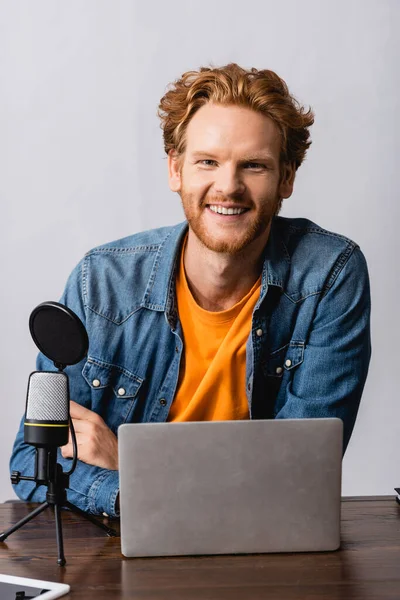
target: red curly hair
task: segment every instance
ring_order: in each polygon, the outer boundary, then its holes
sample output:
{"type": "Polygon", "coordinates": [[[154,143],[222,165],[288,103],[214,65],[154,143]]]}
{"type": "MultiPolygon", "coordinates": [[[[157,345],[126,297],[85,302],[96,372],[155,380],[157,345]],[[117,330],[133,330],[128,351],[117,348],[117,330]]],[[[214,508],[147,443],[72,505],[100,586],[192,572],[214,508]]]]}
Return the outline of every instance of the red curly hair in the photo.
{"type": "Polygon", "coordinates": [[[280,159],[281,164],[288,163],[294,164],[296,170],[302,164],[307,150],[311,143],[308,129],[314,122],[314,115],[310,107],[307,112],[289,92],[287,85],[276,73],[270,70],[244,69],[234,62],[222,67],[201,67],[199,71],[189,71],[184,73],[181,78],[175,81],[159,102],[158,113],[163,131],[164,149],[167,154],[172,149],[176,150],[181,160],[186,149],[186,129],[192,117],[201,106],[209,102],[224,105],[234,105],[248,108],[265,115],[274,121],[280,132],[282,141],[280,159]]]}

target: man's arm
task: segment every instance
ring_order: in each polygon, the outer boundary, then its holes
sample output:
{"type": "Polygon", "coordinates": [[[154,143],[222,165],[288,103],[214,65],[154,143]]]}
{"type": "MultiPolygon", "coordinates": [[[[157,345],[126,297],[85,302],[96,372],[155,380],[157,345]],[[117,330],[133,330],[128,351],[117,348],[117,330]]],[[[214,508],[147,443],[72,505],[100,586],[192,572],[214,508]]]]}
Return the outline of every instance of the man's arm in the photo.
{"type": "MultiPolygon", "coordinates": [[[[70,479],[70,487],[67,492],[69,500],[83,510],[96,514],[106,513],[111,516],[118,516],[116,501],[119,490],[119,471],[92,465],[78,459],[76,468],[70,479]]],[[[22,419],[14,445],[10,462],[10,470],[20,471],[23,475],[33,475],[35,460],[35,448],[24,443],[24,427],[22,419]]],[[[86,319],[84,301],[82,291],[82,261],[76,267],[69,278],[63,295],[60,301],[76,313],[85,325],[86,319]]],[[[69,378],[70,396],[83,407],[91,407],[91,392],[82,375],[82,369],[86,359],[79,363],[64,369],[69,378]]],[[[22,481],[13,488],[18,496],[23,500],[42,503],[45,499],[46,486],[37,486],[31,482],[22,481]]],[[[42,371],[56,371],[54,364],[40,353],[37,360],[36,369],[42,371]]],[[[63,456],[59,449],[58,460],[65,472],[71,468],[71,461],[63,456]]],[[[100,417],[96,415],[98,427],[106,426],[100,417]]],[[[114,435],[109,429],[110,446],[114,435]]],[[[86,435],[80,426],[80,432],[82,436],[86,435]]],[[[109,460],[104,463],[109,466],[109,460]]],[[[115,462],[111,467],[115,468],[115,462]]]]}
{"type": "MultiPolygon", "coordinates": [[[[116,502],[119,489],[119,473],[115,470],[110,470],[90,465],[78,460],[76,468],[70,479],[70,485],[67,491],[68,500],[83,510],[95,514],[106,513],[110,516],[119,516],[118,508],[116,502]]],[[[33,476],[35,461],[35,448],[24,443],[24,431],[23,426],[24,418],[22,421],[14,445],[10,463],[10,471],[19,471],[24,475],[33,476]]],[[[21,481],[13,488],[20,499],[31,502],[45,502],[47,486],[36,486],[33,482],[21,481]]],[[[65,472],[71,468],[71,460],[63,458],[59,449],[57,459],[65,472]]]]}
{"type": "Polygon", "coordinates": [[[295,371],[292,379],[284,391],[284,404],[277,414],[275,418],[302,418],[339,417],[344,422],[343,454],[346,449],[354,426],[363,389],[367,376],[371,353],[370,328],[370,310],[371,306],[368,270],[364,256],[360,249],[356,247],[330,287],[321,298],[317,308],[310,334],[305,346],[303,363],[295,371]]]}

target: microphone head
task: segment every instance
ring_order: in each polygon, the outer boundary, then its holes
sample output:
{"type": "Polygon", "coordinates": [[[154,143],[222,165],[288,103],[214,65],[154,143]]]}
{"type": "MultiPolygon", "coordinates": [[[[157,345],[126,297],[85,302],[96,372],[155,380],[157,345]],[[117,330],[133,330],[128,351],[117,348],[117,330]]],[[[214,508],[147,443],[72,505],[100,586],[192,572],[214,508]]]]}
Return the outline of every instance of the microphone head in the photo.
{"type": "Polygon", "coordinates": [[[28,383],[24,429],[24,442],[35,446],[56,447],[62,446],[68,443],[69,419],[69,400],[68,377],[64,372],[56,372],[36,371],[31,373],[28,383]]]}

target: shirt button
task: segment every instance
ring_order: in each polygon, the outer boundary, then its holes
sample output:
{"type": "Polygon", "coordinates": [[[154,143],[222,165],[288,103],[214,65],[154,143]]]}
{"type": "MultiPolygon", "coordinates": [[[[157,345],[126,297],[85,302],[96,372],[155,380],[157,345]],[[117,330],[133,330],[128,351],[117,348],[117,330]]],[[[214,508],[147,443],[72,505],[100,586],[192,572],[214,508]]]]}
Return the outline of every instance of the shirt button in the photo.
{"type": "Polygon", "coordinates": [[[124,388],[122,387],[118,389],[118,395],[122,396],[125,395],[126,392],[124,388]]]}
{"type": "Polygon", "coordinates": [[[95,387],[99,387],[100,385],[100,381],[98,379],[94,379],[92,382],[92,385],[95,387]]]}
{"type": "Polygon", "coordinates": [[[292,365],[292,361],[289,359],[285,361],[285,363],[286,367],[290,367],[292,365]]]}
{"type": "Polygon", "coordinates": [[[256,331],[256,335],[259,337],[261,337],[263,334],[263,330],[261,329],[257,329],[256,331]]]}
{"type": "Polygon", "coordinates": [[[276,373],[279,374],[281,374],[283,370],[283,368],[281,367],[277,367],[276,369],[276,373]]]}
{"type": "Polygon", "coordinates": [[[167,402],[165,398],[161,398],[160,400],[160,404],[163,406],[166,406],[167,402]]]}

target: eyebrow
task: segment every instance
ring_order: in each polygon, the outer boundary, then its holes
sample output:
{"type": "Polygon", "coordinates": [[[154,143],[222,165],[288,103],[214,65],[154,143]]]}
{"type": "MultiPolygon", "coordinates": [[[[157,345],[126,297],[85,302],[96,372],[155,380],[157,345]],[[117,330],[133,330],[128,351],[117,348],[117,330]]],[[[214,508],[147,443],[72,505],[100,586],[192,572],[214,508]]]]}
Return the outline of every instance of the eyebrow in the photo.
{"type": "MultiPolygon", "coordinates": [[[[257,153],[241,157],[240,162],[251,162],[259,160],[274,161],[274,158],[270,155],[263,153],[257,153]]],[[[200,151],[195,151],[191,153],[192,157],[194,158],[202,156],[206,156],[215,159],[218,157],[211,152],[205,151],[198,150],[200,151]]]]}

